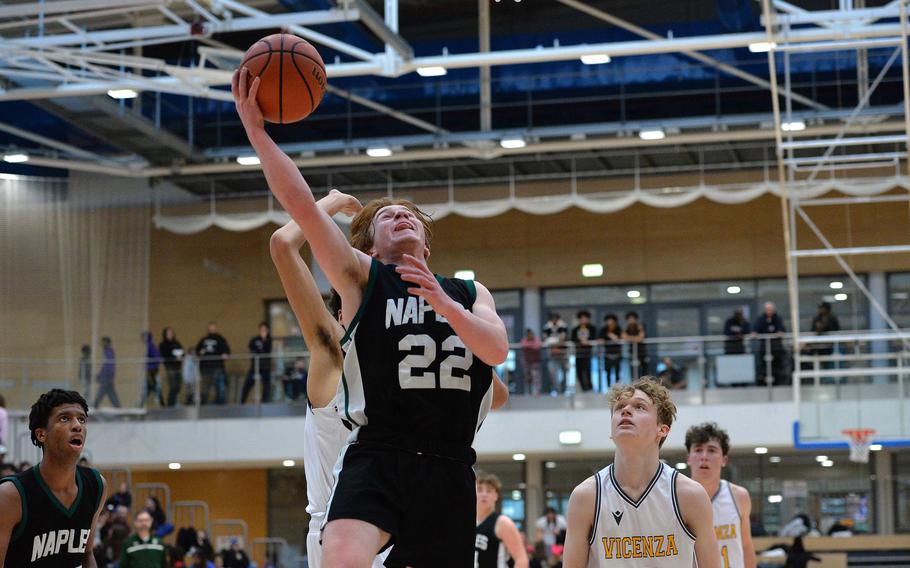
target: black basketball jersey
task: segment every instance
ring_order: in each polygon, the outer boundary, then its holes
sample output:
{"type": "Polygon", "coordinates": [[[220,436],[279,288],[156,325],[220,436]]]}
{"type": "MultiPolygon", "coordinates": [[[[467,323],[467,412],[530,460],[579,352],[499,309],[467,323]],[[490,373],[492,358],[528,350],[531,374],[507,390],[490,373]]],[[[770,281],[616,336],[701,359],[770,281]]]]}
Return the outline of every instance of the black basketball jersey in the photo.
{"type": "Polygon", "coordinates": [[[20,522],[14,527],[4,563],[4,568],[81,568],[89,542],[93,519],[101,504],[102,486],[100,474],[94,469],[78,466],[76,471],[77,497],[69,508],[65,508],[42,479],[39,464],[14,476],[1,479],[0,483],[13,483],[19,492],[22,514],[20,522]]]}
{"type": "MultiPolygon", "coordinates": [[[[427,301],[408,292],[409,284],[401,279],[394,266],[373,260],[366,289],[360,306],[341,342],[345,355],[342,383],[344,396],[341,415],[357,427],[353,438],[361,442],[376,442],[408,450],[441,455],[473,463],[475,456],[470,446],[492,400],[492,369],[469,351],[444,318],[435,313],[427,301]]],[[[436,277],[445,292],[469,311],[477,296],[473,281],[436,277]]]]}
{"type": "Polygon", "coordinates": [[[475,548],[475,559],[474,568],[511,568],[514,564],[505,547],[495,533],[495,527],[500,514],[495,511],[476,527],[475,548]]]}

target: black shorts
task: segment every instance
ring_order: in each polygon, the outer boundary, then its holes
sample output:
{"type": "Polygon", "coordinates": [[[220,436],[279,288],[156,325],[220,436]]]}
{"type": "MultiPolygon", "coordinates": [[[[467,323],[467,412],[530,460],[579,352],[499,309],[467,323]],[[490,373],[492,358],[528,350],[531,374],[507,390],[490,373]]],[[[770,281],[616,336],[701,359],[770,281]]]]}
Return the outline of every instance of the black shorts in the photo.
{"type": "Polygon", "coordinates": [[[389,533],[393,548],[384,566],[394,568],[410,566],[414,568],[469,568],[473,566],[476,517],[476,501],[475,478],[472,467],[460,461],[371,444],[355,443],[346,447],[341,469],[329,504],[327,522],[339,519],[355,519],[367,522],[389,533]]]}

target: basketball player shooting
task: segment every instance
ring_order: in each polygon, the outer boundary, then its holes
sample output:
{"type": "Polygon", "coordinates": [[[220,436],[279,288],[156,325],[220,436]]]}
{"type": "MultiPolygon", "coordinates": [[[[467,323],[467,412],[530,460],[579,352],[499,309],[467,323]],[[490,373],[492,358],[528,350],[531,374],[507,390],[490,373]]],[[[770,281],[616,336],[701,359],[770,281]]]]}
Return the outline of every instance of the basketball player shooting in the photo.
{"type": "MultiPolygon", "coordinates": [[[[307,562],[312,568],[322,568],[321,528],[324,522],[333,483],[333,467],[351,432],[343,423],[336,407],[344,402],[338,391],[342,372],[343,354],[339,343],[344,334],[342,323],[336,319],[340,317],[340,305],[336,305],[337,295],[333,295],[328,312],[310,271],[300,254],[300,250],[307,240],[294,220],[274,232],[270,242],[270,251],[288,300],[301,327],[302,334],[310,352],[307,386],[308,411],[304,427],[304,466],[308,496],[307,512],[310,516],[309,531],[307,538],[307,562]]],[[[340,212],[350,217],[363,208],[357,199],[333,189],[316,203],[331,216],[340,212]]],[[[493,409],[501,406],[508,400],[508,389],[497,376],[494,380],[493,409]]],[[[373,568],[380,568],[386,555],[382,554],[374,559],[373,568]]]]}
{"type": "Polygon", "coordinates": [[[435,276],[428,267],[431,231],[429,219],[408,201],[383,199],[369,203],[352,223],[352,247],[332,219],[318,207],[310,189],[295,166],[266,133],[256,98],[259,78],[249,83],[249,72],[243,68],[233,75],[232,89],[240,118],[258,155],[271,191],[301,228],[322,268],[342,299],[342,316],[349,326],[341,342],[345,353],[343,383],[345,395],[343,416],[356,428],[336,465],[336,483],[323,532],[324,568],[367,568],[379,550],[395,544],[385,564],[389,567],[463,567],[472,565],[475,524],[474,450],[470,447],[485,410],[492,402],[492,366],[503,362],[508,352],[508,338],[489,291],[479,283],[435,276]]]}
{"type": "Polygon", "coordinates": [[[614,385],[609,392],[611,415],[611,435],[616,447],[614,462],[580,484],[571,495],[568,510],[566,542],[563,561],[565,568],[591,568],[617,566],[632,568],[692,568],[695,559],[699,568],[719,568],[710,501],[703,487],[660,461],[659,450],[669,433],[677,410],[667,391],[654,377],[643,377],[630,385],[614,385]]]}
{"type": "Polygon", "coordinates": [[[707,422],[690,428],[686,433],[685,443],[687,451],[687,463],[690,467],[692,479],[700,483],[711,497],[714,529],[719,548],[721,568],[756,568],[756,562],[750,527],[751,498],[747,489],[721,479],[722,470],[727,465],[730,446],[729,435],[716,424],[707,422]]]}
{"type": "Polygon", "coordinates": [[[0,480],[0,564],[5,568],[96,568],[93,546],[98,515],[106,497],[104,480],[97,470],[77,465],[86,441],[88,404],[78,392],[54,389],[40,396],[31,409],[29,421],[32,442],[43,451],[42,462],[16,475],[0,480]]]}

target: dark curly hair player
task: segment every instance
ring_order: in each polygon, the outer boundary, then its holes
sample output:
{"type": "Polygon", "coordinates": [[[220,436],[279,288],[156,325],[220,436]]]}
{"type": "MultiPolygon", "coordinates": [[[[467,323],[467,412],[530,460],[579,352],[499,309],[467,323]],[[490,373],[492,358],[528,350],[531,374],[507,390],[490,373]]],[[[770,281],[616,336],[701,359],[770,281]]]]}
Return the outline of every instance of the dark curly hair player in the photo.
{"type": "Polygon", "coordinates": [[[39,464],[14,476],[0,479],[0,564],[5,568],[97,568],[92,552],[96,522],[101,505],[105,499],[105,482],[97,470],[77,465],[86,442],[88,405],[78,392],[54,389],[39,397],[31,409],[29,421],[32,442],[43,451],[43,458],[39,464]]]}

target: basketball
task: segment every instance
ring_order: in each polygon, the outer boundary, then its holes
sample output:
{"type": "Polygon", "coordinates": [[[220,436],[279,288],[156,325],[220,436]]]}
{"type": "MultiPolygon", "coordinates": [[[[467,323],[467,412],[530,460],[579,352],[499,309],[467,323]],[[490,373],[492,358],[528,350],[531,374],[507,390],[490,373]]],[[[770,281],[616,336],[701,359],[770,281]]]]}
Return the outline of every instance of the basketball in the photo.
{"type": "Polygon", "coordinates": [[[260,78],[257,100],[266,121],[279,124],[289,124],[306,118],[317,108],[323,98],[326,86],[326,71],[322,58],[314,47],[303,39],[294,35],[281,33],[267,36],[253,44],[245,53],[241,65],[246,67],[252,76],[260,78]]]}

